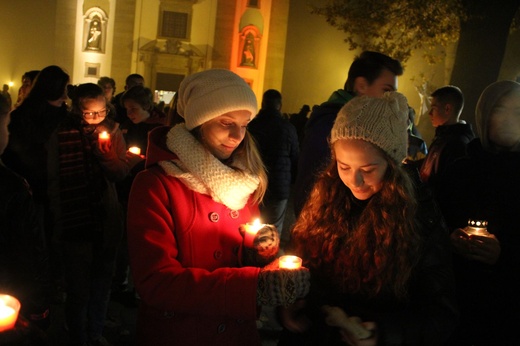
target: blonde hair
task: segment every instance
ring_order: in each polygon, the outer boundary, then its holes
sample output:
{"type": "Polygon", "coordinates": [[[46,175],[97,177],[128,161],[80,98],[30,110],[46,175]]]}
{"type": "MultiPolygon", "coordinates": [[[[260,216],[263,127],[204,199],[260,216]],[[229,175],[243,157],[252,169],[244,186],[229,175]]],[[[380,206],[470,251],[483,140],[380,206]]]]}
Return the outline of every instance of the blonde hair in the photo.
{"type": "MultiPolygon", "coordinates": [[[[260,204],[265,194],[267,187],[267,174],[259,151],[252,136],[251,136],[247,130],[242,141],[232,154],[229,159],[224,162],[230,167],[238,171],[242,171],[242,169],[232,164],[235,162],[239,162],[243,165],[245,170],[257,175],[259,179],[259,184],[253,195],[253,203],[260,204]]],[[[205,145],[202,139],[201,128],[201,124],[199,126],[190,131],[199,142],[203,145],[205,145]]]]}

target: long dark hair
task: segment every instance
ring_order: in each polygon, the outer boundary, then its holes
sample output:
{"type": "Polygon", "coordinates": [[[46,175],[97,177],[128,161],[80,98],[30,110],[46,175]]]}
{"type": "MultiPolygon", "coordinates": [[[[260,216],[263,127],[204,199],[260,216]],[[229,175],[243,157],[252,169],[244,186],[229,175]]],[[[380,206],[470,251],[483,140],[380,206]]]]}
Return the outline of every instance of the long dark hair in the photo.
{"type": "Polygon", "coordinates": [[[44,101],[54,101],[60,99],[65,92],[66,87],[70,80],[70,76],[61,68],[54,65],[43,68],[37,76],[27,97],[23,102],[26,103],[36,103],[44,101]]]}
{"type": "Polygon", "coordinates": [[[388,165],[382,189],[368,200],[366,206],[362,206],[340,179],[335,158],[321,174],[312,190],[309,198],[292,230],[292,242],[295,253],[304,258],[306,266],[328,276],[341,292],[358,293],[374,296],[383,291],[393,292],[396,297],[405,297],[407,293],[407,285],[416,262],[419,245],[419,238],[415,230],[414,218],[416,209],[416,203],[411,179],[401,166],[381,151],[387,159],[388,165]]]}

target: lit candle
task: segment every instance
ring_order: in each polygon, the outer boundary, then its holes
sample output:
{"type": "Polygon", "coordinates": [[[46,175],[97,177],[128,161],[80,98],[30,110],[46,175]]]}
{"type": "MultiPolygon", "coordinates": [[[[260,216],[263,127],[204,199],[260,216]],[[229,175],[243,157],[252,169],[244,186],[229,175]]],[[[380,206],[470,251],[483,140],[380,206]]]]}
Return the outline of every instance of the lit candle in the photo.
{"type": "Polygon", "coordinates": [[[2,294],[0,297],[0,332],[2,332],[14,328],[15,324],[17,320],[20,308],[20,302],[16,298],[9,295],[2,294]]]}
{"type": "Polygon", "coordinates": [[[262,224],[258,218],[256,219],[255,219],[253,223],[249,223],[245,224],[244,245],[248,247],[252,247],[253,245],[254,239],[259,230],[263,228],[266,224],[262,224]]]}
{"type": "Polygon", "coordinates": [[[102,131],[104,132],[99,133],[98,138],[99,142],[105,141],[109,141],[110,139],[110,134],[106,131],[102,131]]]}
{"type": "Polygon", "coordinates": [[[141,149],[139,147],[133,146],[129,148],[128,151],[136,155],[140,155],[141,153],[141,149]]]}
{"type": "Polygon", "coordinates": [[[470,219],[468,222],[468,226],[464,229],[465,232],[470,235],[485,236],[489,236],[490,234],[487,230],[487,226],[488,222],[487,221],[475,220],[470,219]]]}
{"type": "Polygon", "coordinates": [[[296,256],[290,255],[284,255],[279,258],[279,268],[288,269],[297,269],[301,267],[302,265],[302,259],[296,256]]]}

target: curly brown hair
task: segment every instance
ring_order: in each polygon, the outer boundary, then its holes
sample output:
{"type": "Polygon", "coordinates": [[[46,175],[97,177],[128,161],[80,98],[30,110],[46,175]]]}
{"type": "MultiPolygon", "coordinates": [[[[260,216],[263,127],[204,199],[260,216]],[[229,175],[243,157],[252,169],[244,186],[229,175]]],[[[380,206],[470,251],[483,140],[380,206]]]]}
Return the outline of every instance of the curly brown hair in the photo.
{"type": "Polygon", "coordinates": [[[338,173],[337,163],[334,157],[327,168],[321,173],[301,213],[292,230],[292,245],[296,254],[304,258],[304,265],[312,270],[329,277],[341,292],[350,293],[357,293],[374,296],[383,291],[393,292],[395,296],[401,298],[406,297],[409,279],[418,257],[420,239],[415,229],[414,217],[416,210],[416,201],[411,178],[399,164],[385,154],[388,162],[382,189],[368,200],[365,206],[359,206],[365,202],[357,200],[341,180],[338,173]]]}

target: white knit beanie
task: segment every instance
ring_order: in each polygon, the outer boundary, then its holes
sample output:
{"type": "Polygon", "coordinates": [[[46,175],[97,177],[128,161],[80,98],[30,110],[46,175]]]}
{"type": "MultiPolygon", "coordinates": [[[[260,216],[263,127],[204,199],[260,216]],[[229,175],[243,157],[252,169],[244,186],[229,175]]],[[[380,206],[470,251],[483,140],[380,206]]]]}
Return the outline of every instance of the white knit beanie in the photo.
{"type": "Polygon", "coordinates": [[[222,69],[212,69],[193,74],[186,77],[180,84],[177,105],[177,111],[185,120],[186,129],[190,130],[216,117],[232,111],[243,110],[249,111],[252,119],[257,113],[257,100],[255,94],[246,82],[238,75],[228,70],[222,69]]]}
{"type": "Polygon", "coordinates": [[[331,144],[340,139],[361,139],[369,142],[379,147],[399,163],[403,161],[407,155],[408,135],[407,131],[408,123],[408,105],[406,97],[397,92],[386,92],[382,98],[377,98],[366,96],[355,97],[343,106],[338,114],[331,132],[331,144]]]}

